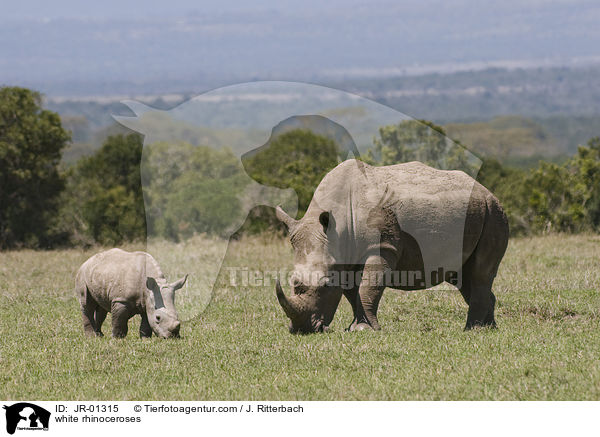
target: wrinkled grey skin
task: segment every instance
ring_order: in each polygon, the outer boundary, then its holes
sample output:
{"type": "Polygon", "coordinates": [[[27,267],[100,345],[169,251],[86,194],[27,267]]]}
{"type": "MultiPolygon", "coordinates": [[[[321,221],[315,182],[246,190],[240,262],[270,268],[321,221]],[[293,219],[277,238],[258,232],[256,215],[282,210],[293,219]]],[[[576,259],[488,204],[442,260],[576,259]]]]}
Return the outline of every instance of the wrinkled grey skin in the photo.
{"type": "Polygon", "coordinates": [[[495,298],[492,292],[492,284],[507,246],[509,232],[507,219],[497,198],[484,187],[463,172],[437,170],[418,162],[407,163],[384,167],[373,167],[356,160],[349,160],[340,164],[326,175],[317,188],[306,213],[301,220],[294,220],[280,208],[276,209],[277,216],[288,228],[295,256],[295,272],[291,281],[292,295],[286,296],[278,280],[276,293],[280,304],[291,321],[290,333],[324,332],[328,330],[342,295],[347,297],[355,316],[348,330],[381,329],[377,317],[378,306],[385,286],[406,290],[422,289],[444,282],[429,275],[439,267],[458,272],[457,286],[469,307],[465,329],[484,325],[495,326],[494,314],[495,298]],[[410,285],[363,279],[369,277],[386,278],[385,272],[419,271],[427,283],[410,285]],[[362,280],[350,288],[332,284],[329,278],[333,271],[362,272],[362,280]]]}
{"type": "Polygon", "coordinates": [[[171,284],[167,282],[155,259],[145,252],[128,252],[115,248],[92,256],[80,268],[76,277],[75,291],[80,301],[85,334],[93,336],[102,336],[101,327],[108,312],[112,312],[112,336],[120,338],[127,336],[128,320],[136,314],[140,314],[142,318],[140,329],[140,337],[151,337],[153,332],[159,337],[166,338],[179,337],[180,323],[174,304],[175,291],[185,284],[188,275],[171,284]]]}

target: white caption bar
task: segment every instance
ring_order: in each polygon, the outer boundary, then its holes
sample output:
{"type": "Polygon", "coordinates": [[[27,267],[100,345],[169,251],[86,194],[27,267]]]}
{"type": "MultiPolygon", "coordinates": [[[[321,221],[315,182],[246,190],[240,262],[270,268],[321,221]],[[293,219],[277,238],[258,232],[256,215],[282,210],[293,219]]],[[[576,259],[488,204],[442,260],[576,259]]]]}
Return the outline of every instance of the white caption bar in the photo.
{"type": "Polygon", "coordinates": [[[470,434],[492,436],[523,435],[587,435],[591,431],[597,432],[597,417],[600,405],[592,402],[330,402],[268,402],[246,401],[209,402],[198,401],[184,402],[129,401],[125,402],[90,402],[4,401],[0,435],[13,435],[20,437],[40,435],[34,432],[44,430],[43,436],[134,436],[149,432],[153,435],[171,435],[186,436],[227,434],[273,436],[305,436],[316,432],[320,435],[353,435],[378,432],[387,435],[417,436],[426,435],[462,436],[470,434]]]}

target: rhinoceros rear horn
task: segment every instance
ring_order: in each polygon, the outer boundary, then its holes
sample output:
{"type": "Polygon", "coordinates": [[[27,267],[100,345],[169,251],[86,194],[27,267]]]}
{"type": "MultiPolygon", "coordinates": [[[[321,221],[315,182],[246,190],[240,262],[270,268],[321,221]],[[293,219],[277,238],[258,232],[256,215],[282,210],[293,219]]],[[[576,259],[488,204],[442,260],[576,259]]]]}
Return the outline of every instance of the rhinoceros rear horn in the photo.
{"type": "Polygon", "coordinates": [[[285,224],[288,229],[289,230],[290,230],[296,225],[297,221],[288,215],[281,207],[282,206],[277,206],[276,209],[276,215],[279,220],[285,224]]]}
{"type": "Polygon", "coordinates": [[[276,284],[276,294],[279,302],[287,316],[291,319],[296,318],[301,311],[301,307],[293,299],[295,298],[288,298],[284,293],[281,286],[279,279],[277,279],[276,284]]]}

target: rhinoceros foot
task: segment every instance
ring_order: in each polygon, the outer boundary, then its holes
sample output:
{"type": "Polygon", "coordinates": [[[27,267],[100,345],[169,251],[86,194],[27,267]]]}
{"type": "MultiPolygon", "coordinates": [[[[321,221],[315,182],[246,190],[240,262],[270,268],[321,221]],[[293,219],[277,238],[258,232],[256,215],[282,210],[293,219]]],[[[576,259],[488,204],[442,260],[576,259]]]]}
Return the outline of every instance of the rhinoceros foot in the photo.
{"type": "Polygon", "coordinates": [[[348,331],[352,332],[357,331],[374,331],[373,327],[371,327],[368,323],[362,322],[364,323],[359,323],[353,322],[347,330],[348,331]]]}

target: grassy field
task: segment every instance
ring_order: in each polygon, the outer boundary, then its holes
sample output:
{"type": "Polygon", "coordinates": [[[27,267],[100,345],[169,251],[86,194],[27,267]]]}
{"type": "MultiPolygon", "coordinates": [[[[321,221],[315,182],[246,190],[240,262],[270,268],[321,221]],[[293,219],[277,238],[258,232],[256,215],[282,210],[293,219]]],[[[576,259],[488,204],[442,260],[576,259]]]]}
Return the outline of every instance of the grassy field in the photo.
{"type": "MultiPolygon", "coordinates": [[[[272,287],[228,286],[228,274],[222,274],[206,311],[183,324],[181,340],[138,339],[139,316],[130,321],[130,333],[125,340],[83,337],[79,305],[73,293],[73,276],[81,263],[97,250],[17,251],[0,253],[0,397],[4,399],[63,400],[134,400],[232,400],[236,399],[310,400],[600,400],[600,236],[583,235],[512,239],[495,284],[498,330],[480,329],[463,333],[467,308],[457,290],[439,289],[416,292],[386,291],[380,309],[381,332],[343,332],[352,319],[348,303],[343,300],[332,325],[333,333],[294,337],[287,332],[287,319],[279,307],[272,287]]],[[[291,250],[288,243],[281,240],[249,239],[231,244],[225,264],[266,270],[291,266],[291,250]]],[[[169,280],[189,270],[198,277],[195,267],[205,255],[193,241],[184,246],[154,245],[148,249],[158,257],[169,280]]],[[[110,315],[102,330],[110,334],[110,315]]],[[[186,304],[185,289],[181,303],[186,304]]]]}

